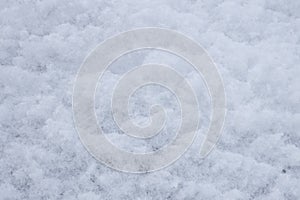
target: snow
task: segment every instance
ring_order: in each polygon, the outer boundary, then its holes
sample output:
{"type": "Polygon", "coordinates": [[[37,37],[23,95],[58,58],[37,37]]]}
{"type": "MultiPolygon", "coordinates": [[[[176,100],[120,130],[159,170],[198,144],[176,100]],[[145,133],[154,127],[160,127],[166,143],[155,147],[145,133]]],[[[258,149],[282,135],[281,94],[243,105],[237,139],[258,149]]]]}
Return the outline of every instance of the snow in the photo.
{"type": "Polygon", "coordinates": [[[99,1],[93,0],[71,1],[49,0],[45,1],[23,0],[14,1],[2,0],[0,4],[0,182],[0,199],[271,199],[300,199],[300,163],[300,66],[300,1],[266,0],[247,1],[243,0],[191,0],[99,1]],[[133,96],[130,112],[137,123],[147,123],[147,105],[158,102],[164,104],[171,113],[166,127],[161,135],[149,141],[134,141],[120,132],[112,121],[108,107],[111,89],[122,74],[133,66],[152,62],[168,64],[180,71],[195,88],[200,102],[201,120],[199,136],[187,153],[171,166],[153,173],[141,174],[129,174],[116,171],[105,166],[91,156],[81,144],[73,122],[72,109],[72,98],[73,84],[78,70],[83,60],[96,45],[115,34],[135,28],[151,26],[169,28],[180,32],[192,38],[205,48],[218,67],[224,82],[227,100],[227,114],[223,134],[217,146],[205,160],[199,160],[199,148],[209,124],[210,104],[207,91],[200,76],[194,73],[189,65],[173,55],[157,51],[147,51],[136,52],[122,58],[113,64],[100,82],[96,94],[98,123],[102,125],[108,138],[116,145],[129,151],[145,152],[159,148],[172,139],[172,134],[167,132],[176,128],[179,119],[176,114],[178,107],[173,95],[160,88],[148,87],[133,96]]]}

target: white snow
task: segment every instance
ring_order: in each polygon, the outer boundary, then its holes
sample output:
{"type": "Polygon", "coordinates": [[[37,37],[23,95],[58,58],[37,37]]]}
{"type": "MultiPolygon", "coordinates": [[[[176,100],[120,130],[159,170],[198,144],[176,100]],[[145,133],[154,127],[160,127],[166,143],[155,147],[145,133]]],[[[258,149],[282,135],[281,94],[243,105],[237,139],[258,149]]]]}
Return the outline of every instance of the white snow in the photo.
{"type": "Polygon", "coordinates": [[[26,0],[1,0],[0,8],[0,199],[271,199],[286,199],[295,200],[300,198],[300,48],[300,1],[285,0],[190,0],[100,1],[92,0],[72,1],[46,0],[42,1],[26,0]],[[200,103],[201,121],[198,138],[187,153],[174,164],[162,170],[146,174],[127,174],[107,168],[89,154],[81,143],[74,126],[72,112],[72,90],[77,71],[83,60],[96,45],[112,35],[135,28],[152,26],[167,28],[179,31],[192,38],[205,48],[218,67],[224,82],[227,98],[227,115],[223,134],[216,148],[205,160],[199,160],[199,148],[209,123],[210,105],[207,91],[201,78],[193,72],[188,64],[173,55],[157,51],[144,51],[133,53],[122,58],[112,65],[99,84],[96,96],[97,117],[108,137],[114,144],[129,151],[150,151],[162,146],[172,138],[172,134],[166,132],[176,128],[179,119],[175,115],[179,108],[172,95],[164,90],[149,88],[139,92],[132,100],[131,111],[138,123],[145,123],[147,119],[147,105],[156,101],[166,105],[171,114],[168,123],[161,136],[148,141],[131,141],[119,131],[109,115],[109,92],[120,76],[134,65],[152,62],[169,64],[181,72],[196,89],[200,103]]]}

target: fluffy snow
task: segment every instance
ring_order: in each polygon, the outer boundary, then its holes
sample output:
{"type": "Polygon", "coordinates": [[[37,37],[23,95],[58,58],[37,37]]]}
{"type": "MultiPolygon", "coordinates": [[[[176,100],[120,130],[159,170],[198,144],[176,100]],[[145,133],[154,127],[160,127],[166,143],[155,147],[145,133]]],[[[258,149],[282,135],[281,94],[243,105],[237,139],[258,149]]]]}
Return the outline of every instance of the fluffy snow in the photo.
{"type": "Polygon", "coordinates": [[[262,199],[266,200],[283,199],[298,200],[300,196],[300,13],[300,1],[284,0],[194,0],[182,1],[176,0],[110,1],[83,0],[79,1],[39,0],[1,0],[0,5],[0,182],[0,199],[154,199],[262,199]],[[105,166],[91,156],[81,144],[73,122],[72,109],[72,91],[76,74],[83,60],[96,45],[112,35],[135,28],[150,26],[168,28],[179,31],[192,38],[205,48],[218,67],[224,82],[227,98],[227,114],[223,134],[216,148],[205,160],[199,160],[199,147],[209,123],[210,104],[207,92],[202,79],[190,69],[188,65],[178,58],[163,52],[153,51],[137,52],[122,58],[113,64],[99,83],[96,96],[97,118],[108,138],[116,145],[129,151],[147,152],[160,148],[172,139],[172,131],[178,125],[178,105],[173,96],[162,88],[147,87],[133,96],[130,108],[134,120],[138,123],[147,124],[147,106],[160,101],[170,113],[167,120],[167,125],[159,137],[148,141],[132,141],[121,134],[112,120],[108,107],[111,89],[122,74],[135,65],[153,62],[169,64],[181,72],[196,89],[200,104],[201,118],[199,136],[188,152],[174,164],[162,170],[146,174],[129,174],[116,171],[105,166]]]}

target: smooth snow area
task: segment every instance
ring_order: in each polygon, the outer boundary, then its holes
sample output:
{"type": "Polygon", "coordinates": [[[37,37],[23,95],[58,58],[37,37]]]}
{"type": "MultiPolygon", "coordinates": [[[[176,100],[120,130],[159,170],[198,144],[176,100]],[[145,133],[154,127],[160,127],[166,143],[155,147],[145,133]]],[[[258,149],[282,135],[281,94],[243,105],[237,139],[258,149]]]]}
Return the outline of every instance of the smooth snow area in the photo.
{"type": "Polygon", "coordinates": [[[296,200],[300,198],[300,2],[296,0],[189,0],[185,1],[175,0],[119,0],[107,1],[85,0],[76,1],[66,0],[0,0],[0,199],[85,199],[89,200],[108,199],[203,199],[207,200],[226,199],[296,200]],[[169,113],[165,128],[160,135],[150,140],[133,140],[120,132],[114,123],[108,106],[112,89],[120,77],[133,66],[152,62],[168,64],[180,71],[194,87],[198,95],[201,122],[198,137],[187,153],[172,165],[162,170],[146,174],[131,174],[118,172],[103,165],[89,154],[80,141],[73,122],[72,109],[72,98],[73,84],[78,70],[83,60],[96,45],[115,34],[135,28],[153,26],[176,30],[192,38],[205,48],[218,67],[224,82],[227,100],[227,113],[222,137],[213,152],[204,160],[199,160],[199,148],[209,124],[210,108],[209,96],[201,76],[195,74],[189,65],[177,57],[164,52],[154,51],[143,51],[124,56],[114,63],[103,77],[96,92],[96,107],[98,120],[110,141],[121,148],[134,152],[148,152],[162,147],[172,139],[172,130],[178,129],[178,103],[171,93],[157,86],[149,86],[133,95],[129,108],[133,120],[139,124],[147,124],[149,106],[156,103],[164,105],[169,113]]]}

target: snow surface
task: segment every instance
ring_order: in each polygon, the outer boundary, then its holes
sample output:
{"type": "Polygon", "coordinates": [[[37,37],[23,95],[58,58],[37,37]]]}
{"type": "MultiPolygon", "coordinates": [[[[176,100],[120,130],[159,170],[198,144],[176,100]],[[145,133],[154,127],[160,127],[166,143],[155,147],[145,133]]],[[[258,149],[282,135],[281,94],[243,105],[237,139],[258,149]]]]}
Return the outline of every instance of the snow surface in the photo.
{"type": "MultiPolygon", "coordinates": [[[[177,0],[109,1],[83,0],[79,1],[41,0],[0,0],[0,7],[0,199],[199,199],[300,199],[300,65],[300,0],[228,0],[195,0],[181,1],[177,0]],[[97,114],[99,123],[107,133],[107,137],[117,145],[130,151],[150,151],[160,147],[170,140],[171,136],[163,132],[161,137],[153,140],[129,142],[117,129],[107,109],[110,91],[117,79],[128,69],[134,65],[156,61],[161,61],[180,70],[197,89],[199,97],[202,123],[199,132],[199,138],[186,154],[174,164],[162,170],[147,174],[129,174],[116,171],[106,167],[92,157],[81,144],[74,126],[72,114],[72,90],[77,71],[84,58],[98,43],[115,34],[134,28],[150,26],[169,28],[179,31],[192,38],[204,47],[217,65],[223,78],[227,97],[227,115],[223,134],[216,148],[204,161],[199,159],[199,146],[209,122],[210,102],[202,80],[188,68],[184,62],[165,53],[154,51],[137,53],[119,60],[110,67],[97,91],[97,114]]],[[[172,118],[164,131],[175,129],[178,122],[176,116],[177,103],[172,95],[160,88],[149,87],[132,97],[132,116],[139,123],[147,123],[146,105],[159,101],[166,106],[172,118]]]]}

